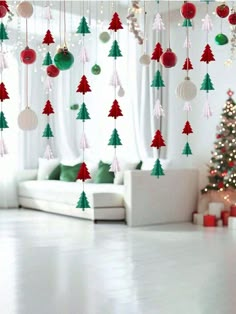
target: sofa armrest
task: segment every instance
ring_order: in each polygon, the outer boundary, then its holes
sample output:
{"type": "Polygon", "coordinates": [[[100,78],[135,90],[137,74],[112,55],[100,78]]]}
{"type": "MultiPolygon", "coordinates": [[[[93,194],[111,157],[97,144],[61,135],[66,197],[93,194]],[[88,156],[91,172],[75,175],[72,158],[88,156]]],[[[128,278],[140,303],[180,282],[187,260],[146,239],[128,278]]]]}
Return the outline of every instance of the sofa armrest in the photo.
{"type": "Polygon", "coordinates": [[[20,171],[19,171],[17,175],[17,182],[27,181],[32,180],[36,180],[37,178],[37,174],[38,170],[36,169],[25,169],[20,171]]]}
{"type": "Polygon", "coordinates": [[[126,210],[126,221],[129,226],[138,226],[152,224],[191,221],[192,212],[197,209],[198,191],[198,169],[170,169],[165,171],[165,175],[158,178],[154,176],[151,176],[150,171],[139,170],[125,171],[124,178],[124,202],[126,210]]]}

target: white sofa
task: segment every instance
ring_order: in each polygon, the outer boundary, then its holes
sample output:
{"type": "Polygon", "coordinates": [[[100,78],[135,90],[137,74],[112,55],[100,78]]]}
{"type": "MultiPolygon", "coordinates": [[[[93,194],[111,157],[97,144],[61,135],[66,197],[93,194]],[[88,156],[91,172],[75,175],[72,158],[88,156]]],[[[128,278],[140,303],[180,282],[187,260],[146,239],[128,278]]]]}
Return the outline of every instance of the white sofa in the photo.
{"type": "Polygon", "coordinates": [[[83,185],[79,182],[66,182],[55,180],[36,180],[37,176],[37,170],[25,170],[20,176],[18,186],[18,198],[20,207],[28,208],[93,220],[125,220],[129,226],[137,226],[162,223],[167,223],[191,221],[192,212],[197,209],[198,189],[198,171],[195,169],[170,169],[165,171],[165,175],[158,178],[150,175],[150,171],[142,170],[137,170],[125,171],[123,185],[111,184],[101,184],[89,183],[85,184],[85,191],[89,201],[91,208],[83,210],[76,207],[83,185]]]}

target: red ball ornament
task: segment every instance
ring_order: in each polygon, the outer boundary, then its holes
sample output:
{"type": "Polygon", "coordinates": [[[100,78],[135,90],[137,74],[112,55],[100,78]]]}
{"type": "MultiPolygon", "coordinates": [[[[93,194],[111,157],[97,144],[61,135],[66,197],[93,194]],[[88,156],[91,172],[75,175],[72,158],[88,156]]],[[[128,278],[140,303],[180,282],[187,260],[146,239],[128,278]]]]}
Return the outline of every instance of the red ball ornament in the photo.
{"type": "Polygon", "coordinates": [[[59,75],[60,71],[55,65],[52,64],[48,66],[46,72],[47,70],[47,75],[50,77],[57,77],[59,75]]]}
{"type": "Polygon", "coordinates": [[[216,136],[217,139],[221,138],[221,136],[222,135],[218,134],[216,136]]]}
{"type": "Polygon", "coordinates": [[[187,2],[183,4],[181,8],[181,12],[182,16],[186,19],[190,19],[194,18],[194,17],[196,13],[196,7],[193,3],[187,2]]]}
{"type": "Polygon", "coordinates": [[[226,4],[222,4],[216,7],[216,11],[217,15],[221,18],[226,18],[228,16],[229,12],[229,8],[226,4]]]}
{"type": "Polygon", "coordinates": [[[35,62],[36,58],[36,52],[32,49],[27,46],[23,51],[21,51],[20,55],[21,61],[25,64],[31,64],[35,62]]]}
{"type": "Polygon", "coordinates": [[[177,62],[177,57],[175,53],[169,48],[167,48],[166,52],[163,53],[160,58],[160,61],[163,66],[167,68],[170,68],[175,66],[177,62]]]}
{"type": "Polygon", "coordinates": [[[236,25],[236,13],[233,13],[229,15],[228,20],[231,25],[236,25]]]}
{"type": "Polygon", "coordinates": [[[7,11],[6,7],[2,5],[0,5],[0,18],[6,17],[4,16],[6,15],[7,11]]]}
{"type": "Polygon", "coordinates": [[[219,189],[224,188],[224,183],[223,182],[219,182],[218,185],[218,187],[219,189]]]}
{"type": "Polygon", "coordinates": [[[235,162],[232,161],[228,162],[228,166],[231,167],[235,166],[234,165],[234,163],[235,162]]]}

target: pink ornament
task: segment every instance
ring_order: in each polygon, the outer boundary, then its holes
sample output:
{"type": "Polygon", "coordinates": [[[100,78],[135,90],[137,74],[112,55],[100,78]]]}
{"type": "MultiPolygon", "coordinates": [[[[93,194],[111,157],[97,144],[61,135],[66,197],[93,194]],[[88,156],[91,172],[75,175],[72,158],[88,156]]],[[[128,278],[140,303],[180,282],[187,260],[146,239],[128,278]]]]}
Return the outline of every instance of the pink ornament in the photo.
{"type": "Polygon", "coordinates": [[[51,77],[57,77],[59,75],[60,71],[55,65],[52,64],[48,66],[46,72],[47,70],[47,75],[51,77]]]}
{"type": "Polygon", "coordinates": [[[7,11],[6,7],[2,5],[0,5],[0,18],[6,17],[4,16],[6,15],[7,11]]]}
{"type": "Polygon", "coordinates": [[[169,48],[167,48],[166,52],[163,53],[160,58],[160,61],[163,66],[167,68],[170,68],[175,66],[177,62],[177,57],[175,53],[169,48]]]}
{"type": "Polygon", "coordinates": [[[36,58],[36,52],[32,49],[27,46],[23,51],[21,51],[20,55],[21,61],[25,64],[31,64],[35,62],[36,58]]]}
{"type": "Polygon", "coordinates": [[[27,1],[23,1],[21,2],[17,5],[16,10],[19,16],[24,18],[28,18],[32,16],[33,12],[33,7],[31,3],[27,1]]]}
{"type": "Polygon", "coordinates": [[[196,7],[193,3],[187,2],[186,2],[182,5],[181,10],[181,12],[182,16],[186,19],[190,19],[194,18],[194,17],[196,13],[196,7]]]}

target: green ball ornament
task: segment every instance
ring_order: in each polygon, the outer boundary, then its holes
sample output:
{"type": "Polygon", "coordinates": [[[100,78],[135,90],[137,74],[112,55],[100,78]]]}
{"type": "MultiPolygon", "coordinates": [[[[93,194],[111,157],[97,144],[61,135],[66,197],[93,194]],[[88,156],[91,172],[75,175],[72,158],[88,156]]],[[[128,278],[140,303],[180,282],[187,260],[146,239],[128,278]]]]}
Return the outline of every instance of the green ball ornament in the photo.
{"type": "Polygon", "coordinates": [[[105,32],[102,32],[99,36],[100,41],[103,43],[107,43],[110,39],[110,34],[108,32],[104,31],[105,32]]]}
{"type": "Polygon", "coordinates": [[[97,75],[99,75],[101,72],[101,67],[99,65],[95,64],[91,69],[92,74],[97,75]]]}
{"type": "Polygon", "coordinates": [[[215,40],[216,44],[220,45],[224,45],[228,43],[228,37],[225,35],[221,33],[217,35],[216,34],[215,40]]]}
{"type": "Polygon", "coordinates": [[[70,69],[74,62],[74,55],[69,52],[67,47],[63,47],[65,48],[59,48],[55,56],[54,57],[54,62],[56,66],[59,70],[66,70],[70,69]]]}

